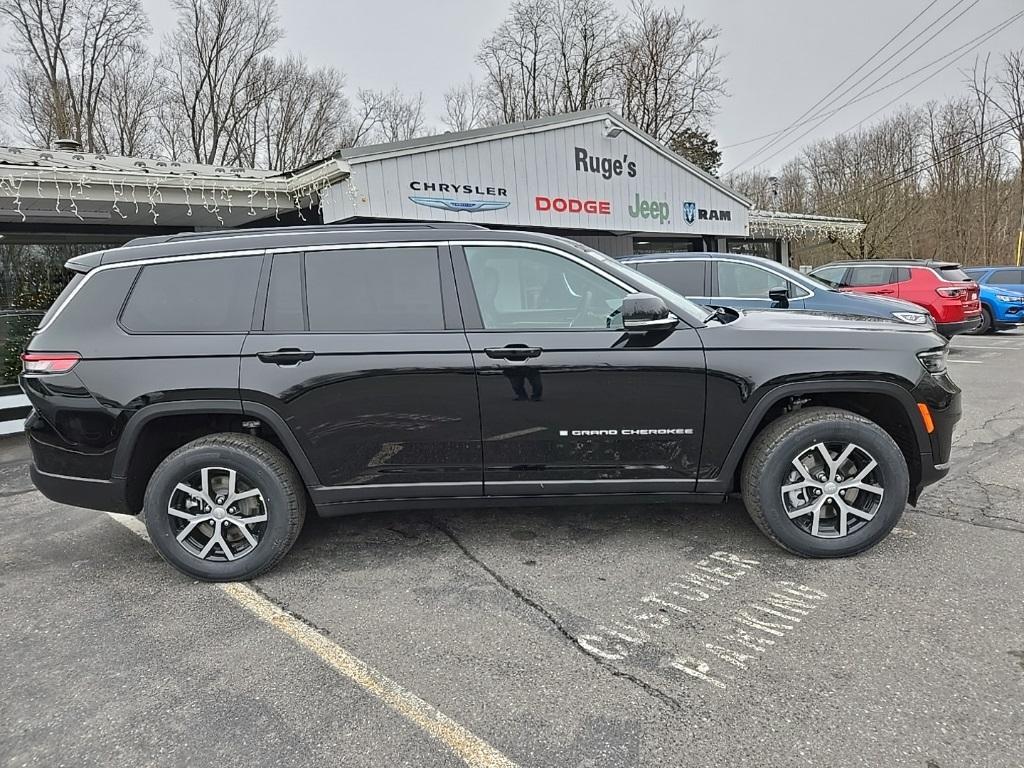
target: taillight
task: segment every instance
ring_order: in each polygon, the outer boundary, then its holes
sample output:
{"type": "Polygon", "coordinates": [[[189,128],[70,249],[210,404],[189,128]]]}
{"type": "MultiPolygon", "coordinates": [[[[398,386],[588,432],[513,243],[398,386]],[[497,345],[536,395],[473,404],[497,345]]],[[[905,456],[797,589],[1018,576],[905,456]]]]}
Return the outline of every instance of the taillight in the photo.
{"type": "Polygon", "coordinates": [[[966,289],[955,287],[940,287],[936,289],[936,293],[943,297],[954,298],[966,298],[967,294],[966,289]]]}
{"type": "Polygon", "coordinates": [[[39,353],[26,352],[21,355],[24,372],[36,374],[65,373],[73,368],[81,358],[78,353],[39,353]]]}

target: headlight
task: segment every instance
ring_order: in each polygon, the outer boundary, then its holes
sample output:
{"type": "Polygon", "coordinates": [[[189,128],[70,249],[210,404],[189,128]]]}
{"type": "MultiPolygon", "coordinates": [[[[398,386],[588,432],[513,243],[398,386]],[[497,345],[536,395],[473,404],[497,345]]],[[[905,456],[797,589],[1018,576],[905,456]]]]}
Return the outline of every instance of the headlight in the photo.
{"type": "Polygon", "coordinates": [[[927,324],[929,319],[930,315],[926,314],[910,312],[894,312],[892,316],[903,322],[916,325],[920,325],[927,324]]]}
{"type": "Polygon", "coordinates": [[[947,347],[940,349],[921,352],[917,355],[923,366],[929,373],[936,374],[944,373],[947,369],[947,347]]]}
{"type": "Polygon", "coordinates": [[[997,294],[996,296],[997,300],[1007,303],[1024,303],[1024,296],[1020,296],[1006,295],[997,294]]]}

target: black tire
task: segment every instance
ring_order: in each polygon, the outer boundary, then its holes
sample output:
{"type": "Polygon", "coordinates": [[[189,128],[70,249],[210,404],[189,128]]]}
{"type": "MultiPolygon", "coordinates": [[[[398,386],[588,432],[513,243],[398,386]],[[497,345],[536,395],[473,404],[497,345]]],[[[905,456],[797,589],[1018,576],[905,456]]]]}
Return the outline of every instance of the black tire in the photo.
{"type": "Polygon", "coordinates": [[[886,537],[901,517],[907,503],[909,488],[909,473],[903,453],[888,433],[875,423],[859,415],[836,408],[810,407],[792,412],[771,423],[756,437],[745,458],[741,476],[742,493],[746,508],[755,523],[767,537],[788,551],[806,557],[843,557],[867,550],[886,537]],[[850,444],[862,448],[877,464],[871,475],[873,483],[884,491],[869,522],[850,517],[859,526],[840,538],[820,538],[805,530],[787,515],[782,488],[793,480],[795,461],[819,443],[850,444]]]}
{"type": "Polygon", "coordinates": [[[991,312],[988,307],[982,306],[982,320],[980,325],[967,333],[970,335],[981,335],[993,333],[995,329],[991,312]]]}
{"type": "MultiPolygon", "coordinates": [[[[223,433],[199,438],[177,449],[161,462],[150,479],[146,489],[143,514],[149,535],[159,554],[178,570],[196,579],[217,582],[251,579],[273,568],[289,551],[300,533],[305,517],[305,492],[303,484],[290,460],[271,444],[250,435],[223,433]],[[190,546],[190,539],[181,544],[177,538],[183,533],[174,526],[190,525],[168,511],[173,498],[193,498],[188,495],[174,497],[175,492],[180,494],[179,484],[188,484],[187,479],[202,474],[203,468],[215,468],[215,472],[235,472],[234,477],[246,479],[249,492],[255,487],[261,495],[252,502],[265,517],[265,522],[245,527],[257,542],[232,561],[227,559],[223,550],[230,535],[240,538],[242,525],[229,525],[231,520],[208,521],[193,526],[195,538],[202,536],[203,526],[207,530],[225,531],[224,537],[214,544],[209,557],[218,559],[205,559],[190,546]]],[[[193,517],[205,515],[205,507],[200,502],[193,517]]],[[[248,542],[239,540],[240,547],[249,547],[248,542]]],[[[223,509],[217,509],[222,518],[226,513],[223,509]]]]}

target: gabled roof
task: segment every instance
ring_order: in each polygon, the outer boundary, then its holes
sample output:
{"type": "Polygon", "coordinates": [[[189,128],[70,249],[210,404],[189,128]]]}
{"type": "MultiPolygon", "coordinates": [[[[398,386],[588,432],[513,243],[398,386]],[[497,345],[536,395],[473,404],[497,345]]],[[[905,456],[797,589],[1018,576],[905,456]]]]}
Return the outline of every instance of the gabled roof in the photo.
{"type": "Polygon", "coordinates": [[[398,142],[354,147],[341,150],[335,155],[354,165],[393,157],[418,153],[424,151],[458,147],[519,135],[557,130],[569,126],[606,121],[628,133],[662,156],[667,161],[700,178],[706,183],[748,208],[753,204],[723,182],[669,149],[655,138],[613,112],[605,109],[593,109],[546,117],[528,121],[459,132],[450,132],[398,142]]]}

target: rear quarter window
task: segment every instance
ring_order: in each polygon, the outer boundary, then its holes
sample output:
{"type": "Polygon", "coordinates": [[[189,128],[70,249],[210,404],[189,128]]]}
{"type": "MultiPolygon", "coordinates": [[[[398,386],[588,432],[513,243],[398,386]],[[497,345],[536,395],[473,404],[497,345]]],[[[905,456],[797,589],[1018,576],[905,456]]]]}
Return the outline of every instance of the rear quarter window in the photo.
{"type": "Polygon", "coordinates": [[[959,267],[943,267],[932,270],[938,274],[939,278],[948,282],[960,282],[973,280],[970,276],[959,267]]]}
{"type": "Polygon", "coordinates": [[[241,333],[250,330],[262,256],[248,256],[179,261],[143,266],[126,302],[120,321],[123,328],[133,333],[241,333]]]}

